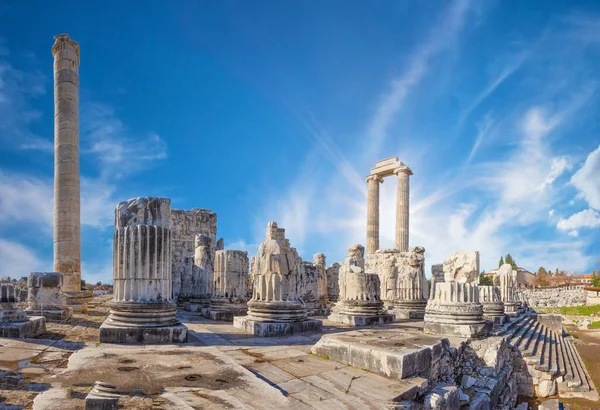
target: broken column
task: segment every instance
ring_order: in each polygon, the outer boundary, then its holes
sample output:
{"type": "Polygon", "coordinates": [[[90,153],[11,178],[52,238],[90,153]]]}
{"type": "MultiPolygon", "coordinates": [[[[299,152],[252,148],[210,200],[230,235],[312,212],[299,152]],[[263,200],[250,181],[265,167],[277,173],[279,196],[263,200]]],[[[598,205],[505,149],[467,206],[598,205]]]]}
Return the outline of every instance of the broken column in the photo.
{"type": "Polygon", "coordinates": [[[113,300],[110,304],[110,314],[100,328],[100,342],[109,343],[179,343],[187,341],[187,328],[176,319],[176,306],[172,298],[171,263],[170,198],[143,197],[121,202],[116,206],[115,217],[113,274],[114,279],[113,300]]]}
{"type": "Polygon", "coordinates": [[[409,177],[414,174],[411,169],[402,162],[400,166],[393,171],[398,177],[397,185],[396,208],[396,237],[395,243],[396,249],[404,252],[409,250],[409,177]]]}
{"type": "Polygon", "coordinates": [[[396,318],[413,319],[423,319],[425,314],[425,310],[427,303],[427,283],[424,272],[425,266],[425,259],[424,254],[426,250],[422,247],[416,247],[407,252],[401,252],[398,266],[396,298],[395,297],[393,311],[396,318]]]}
{"type": "Polygon", "coordinates": [[[19,338],[31,338],[37,336],[45,331],[46,319],[40,316],[29,316],[22,309],[17,307],[18,299],[17,290],[14,283],[0,283],[0,337],[19,338]]]}
{"type": "Polygon", "coordinates": [[[67,34],[56,35],[52,51],[54,59],[54,99],[55,107],[54,126],[54,245],[54,270],[63,274],[63,290],[69,297],[68,303],[77,311],[85,311],[87,302],[91,301],[92,295],[90,291],[82,291],[81,286],[80,203],[79,129],[79,77],[80,51],[78,43],[70,39],[67,34]]]}
{"type": "Polygon", "coordinates": [[[479,288],[477,284],[479,275],[479,253],[475,250],[465,252],[455,252],[448,257],[444,263],[444,282],[436,284],[434,295],[428,300],[424,321],[424,333],[436,335],[451,335],[463,337],[477,337],[482,335],[488,330],[489,326],[483,316],[483,308],[479,299],[479,288]]]}
{"type": "Polygon", "coordinates": [[[45,317],[47,321],[63,321],[72,317],[73,313],[73,308],[67,305],[68,296],[62,291],[63,283],[63,274],[56,272],[32,272],[28,278],[28,308],[24,311],[31,316],[41,316],[45,317]]]}
{"type": "Polygon", "coordinates": [[[296,267],[298,271],[299,285],[299,297],[305,304],[309,316],[317,315],[320,313],[316,310],[318,299],[318,274],[317,267],[310,262],[306,262],[299,258],[296,264],[296,267]]]}
{"type": "Polygon", "coordinates": [[[326,262],[326,256],[322,253],[318,253],[313,256],[313,264],[317,272],[317,301],[313,310],[313,315],[321,316],[325,316],[330,313],[328,293],[327,273],[326,262]]]}
{"type": "Polygon", "coordinates": [[[394,316],[386,314],[384,310],[384,304],[380,297],[380,277],[376,274],[369,274],[365,272],[364,247],[357,244],[348,248],[348,255],[341,266],[339,274],[340,291],[339,300],[328,319],[335,322],[357,326],[376,325],[394,322],[394,316]]]}
{"type": "Polygon", "coordinates": [[[339,272],[340,264],[336,262],[326,269],[327,281],[327,293],[328,299],[330,303],[334,303],[338,301],[339,297],[339,272]]]}
{"type": "Polygon", "coordinates": [[[444,279],[443,264],[435,264],[431,266],[432,277],[431,278],[431,286],[429,294],[429,298],[432,298],[434,293],[435,293],[435,290],[437,283],[444,282],[444,279]]]}
{"type": "Polygon", "coordinates": [[[518,314],[517,309],[518,303],[515,296],[516,287],[517,289],[516,277],[513,273],[512,266],[509,264],[503,264],[497,271],[494,277],[494,285],[499,287],[501,295],[501,299],[504,305],[504,313],[509,316],[514,316],[518,314]]]}
{"type": "Polygon", "coordinates": [[[195,235],[195,248],[193,260],[192,273],[185,295],[187,300],[184,304],[185,310],[196,312],[204,312],[209,306],[212,295],[212,289],[214,278],[214,256],[215,252],[212,246],[212,242],[210,237],[203,234],[195,235]]]}
{"type": "Polygon", "coordinates": [[[300,285],[299,270],[297,265],[300,260],[296,249],[290,246],[289,242],[285,237],[285,230],[278,227],[275,222],[270,222],[267,227],[266,240],[259,247],[257,256],[255,260],[254,273],[253,295],[248,304],[248,315],[234,317],[234,327],[244,330],[257,336],[267,337],[321,330],[322,322],[318,320],[308,319],[305,304],[300,298],[300,285]]]}
{"type": "Polygon", "coordinates": [[[479,290],[480,302],[483,308],[483,314],[485,319],[500,324],[504,323],[505,316],[504,311],[504,306],[502,302],[500,288],[496,286],[486,286],[480,285],[479,290]]]}
{"type": "Polygon", "coordinates": [[[204,316],[212,320],[219,320],[232,321],[234,316],[239,316],[247,314],[247,301],[248,255],[246,251],[230,250],[217,250],[215,256],[213,283],[209,309],[205,311],[204,316]]]}

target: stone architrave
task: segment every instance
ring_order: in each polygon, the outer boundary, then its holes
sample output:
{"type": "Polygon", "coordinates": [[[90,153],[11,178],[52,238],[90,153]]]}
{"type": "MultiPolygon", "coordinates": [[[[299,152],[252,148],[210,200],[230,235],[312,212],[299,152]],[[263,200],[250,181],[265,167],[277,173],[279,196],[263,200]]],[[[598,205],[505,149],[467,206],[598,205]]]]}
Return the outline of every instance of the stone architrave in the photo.
{"type": "Polygon", "coordinates": [[[317,272],[317,301],[313,310],[312,314],[318,316],[325,316],[330,313],[328,293],[327,273],[326,260],[326,256],[322,253],[318,253],[313,256],[313,265],[317,272]]]}
{"type": "Polygon", "coordinates": [[[300,259],[295,248],[291,247],[289,242],[285,237],[285,230],[278,227],[275,222],[270,222],[267,228],[266,239],[259,247],[258,252],[254,265],[254,279],[252,299],[248,303],[248,315],[234,317],[234,327],[261,337],[278,336],[321,330],[322,322],[318,320],[308,319],[306,307],[300,296],[301,289],[298,265],[300,259]]]}
{"type": "Polygon", "coordinates": [[[330,303],[334,303],[338,301],[339,297],[339,274],[340,264],[336,262],[326,269],[327,281],[327,295],[330,303]]]}
{"type": "Polygon", "coordinates": [[[500,287],[501,299],[504,305],[504,311],[507,316],[515,316],[518,314],[517,307],[518,309],[518,304],[515,298],[515,294],[517,287],[516,277],[513,274],[512,266],[509,264],[503,264],[497,271],[493,278],[494,285],[500,287]]]}
{"type": "Polygon", "coordinates": [[[444,282],[444,277],[443,264],[435,264],[431,266],[432,277],[431,278],[431,288],[429,294],[429,298],[432,298],[434,293],[435,293],[435,288],[437,283],[444,282]]]}
{"type": "Polygon", "coordinates": [[[32,272],[28,278],[28,299],[27,297],[28,306],[25,312],[31,316],[41,316],[45,317],[47,321],[63,321],[72,317],[73,313],[73,308],[68,305],[68,296],[62,291],[63,281],[63,275],[59,272],[32,272]]]}
{"type": "Polygon", "coordinates": [[[195,236],[195,249],[193,261],[192,274],[189,286],[186,293],[187,300],[184,304],[184,309],[189,311],[205,313],[205,311],[209,306],[213,288],[214,276],[214,257],[215,253],[212,247],[212,242],[209,236],[202,234],[195,236]]]}
{"type": "Polygon", "coordinates": [[[114,277],[113,300],[110,304],[110,314],[100,328],[100,343],[143,343],[147,344],[166,343],[181,343],[187,340],[187,328],[176,319],[176,306],[172,297],[171,260],[171,219],[170,198],[143,197],[121,202],[116,207],[115,218],[113,276],[114,277]]]}
{"type": "Polygon", "coordinates": [[[16,289],[14,283],[0,283],[0,337],[19,338],[31,338],[37,336],[45,331],[46,319],[40,316],[29,316],[21,309],[17,307],[18,298],[16,289]]]}
{"type": "Polygon", "coordinates": [[[217,250],[215,256],[213,287],[212,296],[210,300],[210,307],[205,311],[204,316],[212,320],[219,320],[232,321],[234,316],[246,315],[247,311],[247,301],[248,255],[246,251],[232,250],[217,250]]]}
{"type": "Polygon", "coordinates": [[[54,101],[55,105],[54,130],[54,270],[63,274],[62,290],[70,297],[67,302],[75,311],[84,312],[93,295],[88,291],[82,291],[81,280],[80,207],[79,125],[79,79],[80,49],[78,43],[69,38],[68,34],[61,34],[54,37],[55,41],[52,50],[54,61],[54,101]]]}
{"type": "Polygon", "coordinates": [[[339,274],[339,283],[340,289],[339,300],[328,319],[331,321],[356,326],[376,325],[390,323],[395,320],[394,315],[386,314],[384,308],[384,304],[380,297],[380,277],[376,274],[369,274],[365,272],[364,247],[357,244],[348,248],[348,255],[341,266],[339,274]]]}
{"type": "Polygon", "coordinates": [[[505,316],[504,311],[504,306],[502,302],[500,288],[496,286],[486,286],[480,285],[479,290],[480,302],[483,308],[483,314],[486,319],[499,324],[504,323],[505,316]]]}
{"type": "Polygon", "coordinates": [[[479,298],[479,288],[477,284],[479,272],[479,254],[475,251],[457,252],[450,255],[444,263],[444,274],[445,282],[437,283],[434,293],[427,303],[424,321],[424,333],[438,335],[451,335],[470,338],[483,336],[488,330],[490,325],[483,316],[483,308],[479,298]]]}

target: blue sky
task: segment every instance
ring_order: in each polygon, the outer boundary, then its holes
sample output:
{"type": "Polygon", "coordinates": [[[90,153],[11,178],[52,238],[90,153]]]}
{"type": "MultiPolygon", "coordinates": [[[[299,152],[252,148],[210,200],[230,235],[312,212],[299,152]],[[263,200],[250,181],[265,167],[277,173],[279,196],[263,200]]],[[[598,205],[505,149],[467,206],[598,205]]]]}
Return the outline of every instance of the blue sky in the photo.
{"type": "MultiPolygon", "coordinates": [[[[81,46],[80,132],[82,184],[82,240],[83,278],[92,281],[112,279],[112,221],[115,203],[136,196],[167,196],[176,209],[207,208],[218,213],[218,235],[225,238],[226,247],[255,253],[269,221],[278,221],[305,260],[322,251],[331,263],[342,259],[349,244],[366,242],[366,176],[376,160],[394,155],[411,167],[411,246],[425,246],[427,264],[440,263],[454,249],[479,249],[484,270],[496,267],[499,256],[511,252],[518,264],[535,271],[540,266],[587,273],[600,265],[600,124],[598,117],[600,62],[600,6],[591,2],[560,1],[486,2],[464,0],[420,2],[259,2],[81,2],[9,1],[0,3],[0,265],[4,276],[21,277],[35,270],[52,270],[53,85],[51,48],[54,34],[67,33],[81,46]]],[[[381,248],[394,246],[395,181],[388,177],[381,188],[381,248]]]]}

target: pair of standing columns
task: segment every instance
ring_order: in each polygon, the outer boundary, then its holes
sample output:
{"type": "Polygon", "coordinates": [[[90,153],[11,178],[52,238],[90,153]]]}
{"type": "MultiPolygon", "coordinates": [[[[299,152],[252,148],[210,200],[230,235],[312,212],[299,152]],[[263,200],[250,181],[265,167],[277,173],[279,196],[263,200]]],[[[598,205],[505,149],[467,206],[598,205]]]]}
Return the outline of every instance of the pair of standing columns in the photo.
{"type": "MultiPolygon", "coordinates": [[[[398,176],[397,184],[396,205],[396,221],[395,248],[401,251],[408,251],[409,247],[409,178],[413,173],[408,166],[403,165],[392,172],[398,176]]],[[[383,182],[382,176],[375,174],[367,176],[368,190],[367,217],[367,254],[375,253],[379,248],[379,184],[383,182]]]]}

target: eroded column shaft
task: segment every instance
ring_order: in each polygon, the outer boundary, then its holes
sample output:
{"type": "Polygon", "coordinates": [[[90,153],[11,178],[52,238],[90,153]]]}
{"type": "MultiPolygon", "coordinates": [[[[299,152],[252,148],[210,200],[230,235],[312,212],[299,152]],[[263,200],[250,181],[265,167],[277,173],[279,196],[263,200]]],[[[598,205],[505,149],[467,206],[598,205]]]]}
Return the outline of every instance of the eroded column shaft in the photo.
{"type": "Polygon", "coordinates": [[[367,177],[368,188],[367,209],[367,231],[366,250],[367,254],[372,254],[379,249],[379,184],[383,181],[380,177],[374,175],[367,177]]]}
{"type": "Polygon", "coordinates": [[[401,170],[402,171],[397,172],[398,179],[397,184],[396,207],[396,225],[395,248],[403,252],[408,251],[409,247],[409,173],[401,170]]]}

